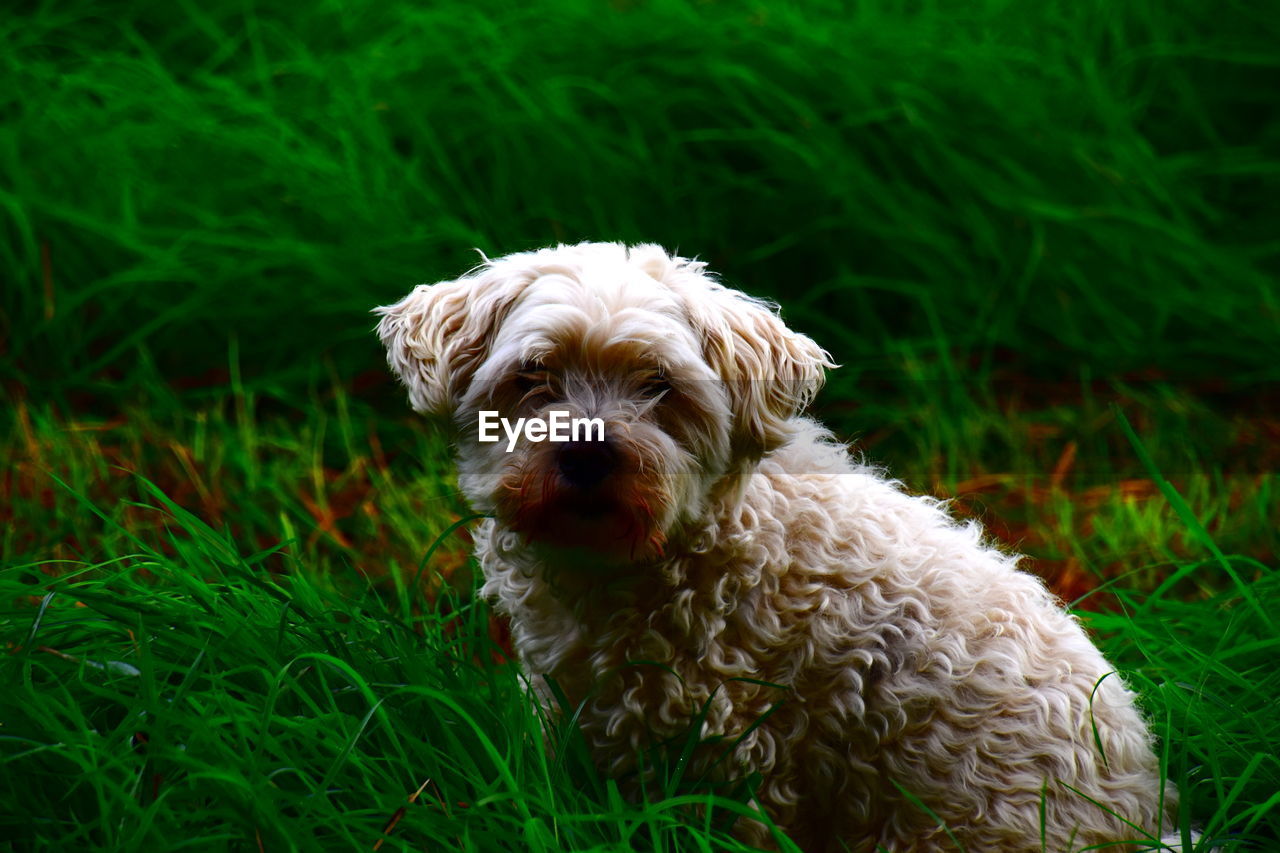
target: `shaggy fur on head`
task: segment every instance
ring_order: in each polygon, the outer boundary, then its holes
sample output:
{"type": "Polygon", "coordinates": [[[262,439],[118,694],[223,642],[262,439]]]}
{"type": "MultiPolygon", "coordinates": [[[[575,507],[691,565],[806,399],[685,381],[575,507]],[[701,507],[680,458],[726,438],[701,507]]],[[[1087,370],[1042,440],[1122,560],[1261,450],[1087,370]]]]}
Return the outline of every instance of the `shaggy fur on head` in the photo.
{"type": "MultiPolygon", "coordinates": [[[[580,710],[579,722],[599,764],[617,774],[633,769],[637,751],[682,733],[705,707],[702,736],[738,746],[718,769],[727,775],[762,774],[757,796],[772,818],[807,850],[954,850],[938,819],[968,851],[1072,851],[1173,831],[1176,791],[1161,780],[1148,728],[1123,681],[1039,579],[1015,569],[1016,560],[984,544],[977,524],[955,523],[937,500],[913,496],[855,460],[819,425],[799,415],[832,364],[819,345],[785,327],[772,306],[721,286],[702,265],[650,245],[580,244],[489,260],[459,280],[420,286],[398,303],[380,309],[379,335],[416,411],[451,416],[457,431],[461,489],[478,511],[492,514],[475,535],[486,594],[510,620],[515,648],[548,713],[558,712],[541,675],[550,675],[580,710]],[[478,442],[479,411],[495,410],[511,420],[560,410],[605,421],[605,445],[478,442]]],[[[735,830],[756,844],[769,841],[763,823],[743,819],[735,830]]],[[[721,752],[709,748],[692,760],[707,769],[721,752]]]]}

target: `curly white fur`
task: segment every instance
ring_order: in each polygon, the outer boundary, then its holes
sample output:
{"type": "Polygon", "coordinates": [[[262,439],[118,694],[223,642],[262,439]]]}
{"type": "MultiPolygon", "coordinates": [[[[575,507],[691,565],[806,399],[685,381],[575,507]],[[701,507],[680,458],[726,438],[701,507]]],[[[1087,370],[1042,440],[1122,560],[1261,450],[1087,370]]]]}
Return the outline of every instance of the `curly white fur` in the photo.
{"type": "MultiPolygon", "coordinates": [[[[682,732],[705,706],[704,737],[741,738],[729,767],[764,776],[757,796],[773,818],[806,849],[920,851],[955,849],[938,821],[969,851],[1067,851],[1172,832],[1177,792],[1161,780],[1149,730],[1121,678],[1039,580],[983,542],[977,524],[956,524],[937,500],[915,497],[852,458],[819,425],[799,415],[832,364],[814,341],[785,328],[772,306],[719,285],[700,263],[671,256],[656,246],[581,244],[493,259],[458,281],[420,287],[396,305],[380,308],[379,333],[417,411],[452,415],[458,433],[460,485],[477,510],[493,513],[476,535],[486,594],[510,620],[515,647],[529,676],[551,675],[581,709],[580,724],[600,763],[615,773],[632,768],[637,750],[682,732]],[[600,483],[571,483],[555,445],[525,443],[514,453],[475,440],[476,413],[486,407],[516,418],[558,408],[604,421],[614,454],[600,483]]],[[[762,823],[743,820],[736,829],[751,841],[768,842],[762,823]]]]}

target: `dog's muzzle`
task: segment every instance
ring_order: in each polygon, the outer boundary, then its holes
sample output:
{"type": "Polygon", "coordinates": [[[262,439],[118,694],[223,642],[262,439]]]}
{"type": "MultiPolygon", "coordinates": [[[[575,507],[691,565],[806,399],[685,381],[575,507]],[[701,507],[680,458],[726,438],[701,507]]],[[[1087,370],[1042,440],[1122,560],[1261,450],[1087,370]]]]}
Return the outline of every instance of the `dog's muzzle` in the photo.
{"type": "Polygon", "coordinates": [[[618,463],[618,455],[607,442],[573,441],[561,446],[557,453],[556,462],[558,470],[566,484],[576,489],[587,490],[597,486],[616,470],[618,463]]]}

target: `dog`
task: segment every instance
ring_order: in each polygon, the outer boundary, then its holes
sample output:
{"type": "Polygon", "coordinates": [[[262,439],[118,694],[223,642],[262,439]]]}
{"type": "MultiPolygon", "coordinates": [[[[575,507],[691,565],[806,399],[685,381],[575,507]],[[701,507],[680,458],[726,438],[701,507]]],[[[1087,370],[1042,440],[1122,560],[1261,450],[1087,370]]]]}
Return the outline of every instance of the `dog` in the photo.
{"type": "MultiPolygon", "coordinates": [[[[771,820],[805,850],[896,851],[1048,851],[1160,849],[1159,836],[1176,832],[1177,790],[1162,778],[1150,730],[1126,685],[1040,579],[1015,567],[1017,560],[985,544],[977,523],[957,523],[939,500],[908,495],[900,484],[854,458],[826,429],[801,414],[835,364],[817,343],[785,326],[775,306],[722,285],[702,262],[677,257],[654,245],[582,243],[488,259],[458,280],[419,286],[398,303],[378,308],[377,332],[416,412],[450,417],[456,434],[460,489],[477,511],[488,515],[474,535],[485,595],[509,621],[513,645],[545,714],[574,713],[597,763],[613,775],[635,771],[638,753],[701,723],[692,765],[740,780],[757,773],[756,799],[771,820]],[[526,425],[559,414],[603,425],[602,437],[549,440],[526,425]],[[480,440],[480,422],[498,416],[512,441],[480,440]]],[[[756,846],[775,843],[763,817],[738,819],[734,832],[756,846]]]]}

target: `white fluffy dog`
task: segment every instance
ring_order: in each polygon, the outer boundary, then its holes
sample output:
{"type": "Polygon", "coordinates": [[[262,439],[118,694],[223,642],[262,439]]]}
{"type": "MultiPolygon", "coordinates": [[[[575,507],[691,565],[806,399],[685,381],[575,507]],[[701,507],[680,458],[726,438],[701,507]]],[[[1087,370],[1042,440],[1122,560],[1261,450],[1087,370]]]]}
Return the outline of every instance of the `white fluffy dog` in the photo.
{"type": "MultiPolygon", "coordinates": [[[[451,415],[457,434],[461,490],[478,511],[491,514],[475,535],[485,593],[510,620],[514,644],[548,711],[555,705],[541,676],[550,675],[579,710],[581,727],[600,765],[615,773],[634,769],[637,751],[680,734],[703,712],[702,737],[723,736],[693,760],[704,771],[736,741],[720,775],[762,774],[756,796],[771,818],[805,849],[919,851],[956,849],[950,835],[969,851],[1077,851],[1092,845],[1133,851],[1174,830],[1176,791],[1161,780],[1147,725],[1122,680],[1038,578],[1015,569],[1016,560],[984,544],[977,525],[954,523],[937,500],[913,496],[852,459],[822,426],[799,416],[832,365],[817,343],[788,329],[771,306],[718,284],[703,266],[650,245],[580,244],[490,260],[461,279],[420,287],[380,312],[379,334],[417,412],[451,415]],[[553,410],[603,421],[604,441],[500,441],[477,440],[482,411],[509,419],[548,417],[553,410]]],[[[764,824],[743,818],[735,830],[751,841],[769,843],[764,824]]]]}

